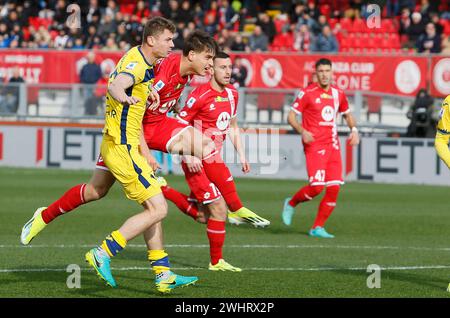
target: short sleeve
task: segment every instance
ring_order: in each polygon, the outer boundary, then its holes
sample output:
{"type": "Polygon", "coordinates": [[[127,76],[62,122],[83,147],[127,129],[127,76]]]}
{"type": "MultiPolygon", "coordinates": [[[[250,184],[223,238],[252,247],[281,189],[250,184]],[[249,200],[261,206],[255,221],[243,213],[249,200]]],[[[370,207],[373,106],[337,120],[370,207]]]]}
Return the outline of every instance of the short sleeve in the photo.
{"type": "Polygon", "coordinates": [[[141,83],[144,79],[145,78],[148,67],[144,62],[134,61],[125,61],[122,66],[121,70],[117,73],[122,74],[126,74],[132,77],[133,79],[134,85],[141,83]]]}
{"type": "Polygon", "coordinates": [[[342,91],[341,93],[341,97],[339,103],[339,113],[344,114],[349,113],[350,111],[347,97],[346,96],[342,91]]]}
{"type": "Polygon", "coordinates": [[[198,99],[198,97],[196,93],[196,89],[188,95],[187,100],[184,106],[181,110],[177,117],[182,121],[187,124],[191,124],[191,123],[193,119],[200,109],[202,103],[198,99]]]}
{"type": "Polygon", "coordinates": [[[300,91],[297,95],[291,107],[292,110],[298,114],[300,114],[303,112],[305,104],[306,104],[305,92],[304,91],[300,91]]]}

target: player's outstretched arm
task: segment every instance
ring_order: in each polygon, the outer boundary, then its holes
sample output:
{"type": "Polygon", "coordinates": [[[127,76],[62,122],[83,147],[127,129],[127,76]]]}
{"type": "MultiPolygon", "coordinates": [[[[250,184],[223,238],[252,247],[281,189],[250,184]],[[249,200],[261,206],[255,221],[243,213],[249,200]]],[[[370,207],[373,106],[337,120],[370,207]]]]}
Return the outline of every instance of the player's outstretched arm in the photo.
{"type": "Polygon", "coordinates": [[[250,165],[247,160],[245,156],[245,151],[242,142],[240,134],[240,132],[236,117],[235,117],[231,119],[230,126],[230,138],[233,145],[239,156],[240,161],[242,165],[242,170],[245,174],[246,173],[250,172],[250,165]]]}
{"type": "Polygon", "coordinates": [[[347,124],[351,131],[351,132],[349,136],[350,145],[354,146],[359,144],[360,140],[358,131],[356,127],[356,121],[353,116],[350,112],[348,112],[343,115],[345,120],[346,120],[347,124]]]}
{"type": "Polygon", "coordinates": [[[125,73],[119,73],[116,77],[108,86],[108,91],[110,95],[120,103],[128,105],[133,105],[139,102],[139,98],[132,96],[128,96],[125,90],[134,85],[134,81],[133,77],[125,73]]]}

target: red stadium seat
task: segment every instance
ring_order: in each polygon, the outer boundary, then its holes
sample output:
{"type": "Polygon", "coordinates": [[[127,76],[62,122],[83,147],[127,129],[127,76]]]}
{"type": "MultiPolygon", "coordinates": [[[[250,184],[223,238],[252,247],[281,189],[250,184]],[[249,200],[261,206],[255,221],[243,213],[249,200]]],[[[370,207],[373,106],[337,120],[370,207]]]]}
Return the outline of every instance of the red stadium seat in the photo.
{"type": "Polygon", "coordinates": [[[352,27],[352,31],[354,32],[361,33],[366,32],[367,29],[365,21],[362,19],[355,19],[353,22],[352,27]]]}
{"type": "Polygon", "coordinates": [[[331,12],[331,8],[329,4],[324,4],[320,6],[320,13],[328,18],[329,17],[331,12]]]}
{"type": "Polygon", "coordinates": [[[352,23],[351,19],[346,18],[342,18],[340,21],[340,22],[342,29],[349,31],[353,30],[352,29],[352,23]]]}
{"type": "Polygon", "coordinates": [[[330,18],[329,20],[328,18],[328,22],[332,30],[333,29],[334,29],[335,26],[338,22],[338,20],[334,18],[330,18]]]}

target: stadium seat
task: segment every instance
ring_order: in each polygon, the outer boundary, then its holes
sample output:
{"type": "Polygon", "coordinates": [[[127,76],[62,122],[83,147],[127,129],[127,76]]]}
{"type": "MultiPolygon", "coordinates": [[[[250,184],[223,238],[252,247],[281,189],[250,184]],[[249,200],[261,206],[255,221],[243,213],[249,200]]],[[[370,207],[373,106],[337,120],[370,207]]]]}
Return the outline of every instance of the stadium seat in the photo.
{"type": "Polygon", "coordinates": [[[352,23],[351,19],[346,18],[342,18],[340,21],[340,22],[342,29],[346,30],[350,32],[352,31],[352,23]]]}
{"type": "Polygon", "coordinates": [[[368,29],[364,20],[362,19],[356,19],[353,21],[352,28],[352,32],[361,33],[367,32],[368,30],[368,29]]]}
{"type": "Polygon", "coordinates": [[[371,114],[378,114],[378,122],[381,123],[381,115],[382,97],[380,96],[367,96],[366,101],[367,99],[367,120],[369,123],[369,119],[371,114]]]}
{"type": "Polygon", "coordinates": [[[272,119],[274,111],[278,111],[281,112],[281,118],[284,118],[284,105],[286,93],[262,92],[257,95],[257,120],[259,123],[261,115],[261,111],[268,111],[268,121],[272,123],[272,119]]]}

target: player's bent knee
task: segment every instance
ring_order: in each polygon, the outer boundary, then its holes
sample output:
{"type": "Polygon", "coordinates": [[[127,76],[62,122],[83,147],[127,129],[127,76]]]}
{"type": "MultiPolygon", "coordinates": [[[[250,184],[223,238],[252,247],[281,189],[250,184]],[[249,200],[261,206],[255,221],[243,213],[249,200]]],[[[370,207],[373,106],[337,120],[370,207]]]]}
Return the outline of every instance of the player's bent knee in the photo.
{"type": "Polygon", "coordinates": [[[104,197],[108,193],[109,189],[108,187],[95,186],[91,184],[87,184],[85,190],[84,194],[84,198],[86,202],[98,200],[104,197]]]}
{"type": "Polygon", "coordinates": [[[227,207],[224,200],[222,199],[218,199],[220,200],[217,200],[208,204],[209,211],[211,216],[212,217],[216,219],[226,220],[227,214],[227,207]]]}

